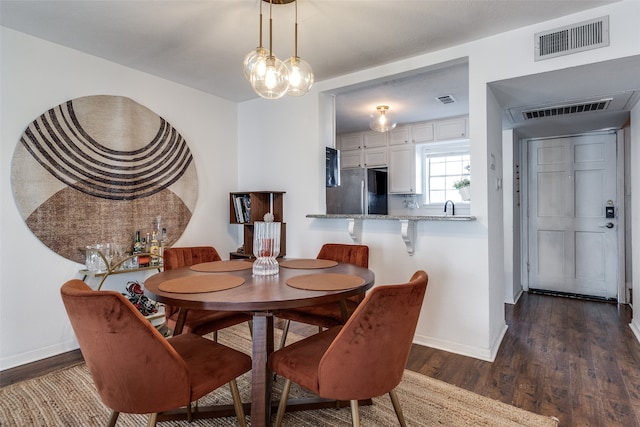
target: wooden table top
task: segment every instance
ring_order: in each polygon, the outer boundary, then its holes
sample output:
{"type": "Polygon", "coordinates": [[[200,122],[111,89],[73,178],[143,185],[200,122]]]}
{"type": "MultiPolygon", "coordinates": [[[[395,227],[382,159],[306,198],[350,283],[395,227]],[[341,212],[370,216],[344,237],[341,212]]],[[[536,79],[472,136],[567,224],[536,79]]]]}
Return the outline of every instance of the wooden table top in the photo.
{"type": "Polygon", "coordinates": [[[375,275],[371,270],[350,264],[339,264],[329,268],[301,269],[280,267],[279,274],[270,276],[252,276],[252,269],[216,273],[195,271],[188,267],[165,271],[151,276],[144,282],[145,292],[149,297],[157,301],[172,305],[194,309],[254,312],[259,311],[268,312],[313,305],[340,300],[360,293],[371,288],[375,282],[375,275]],[[177,293],[165,292],[157,288],[160,284],[169,280],[199,276],[212,276],[222,274],[242,277],[245,281],[242,285],[229,289],[218,291],[199,293],[177,293]],[[362,285],[352,289],[342,290],[308,290],[291,287],[286,283],[288,279],[297,276],[312,274],[326,274],[326,273],[351,275],[360,277],[365,281],[362,285]]]}

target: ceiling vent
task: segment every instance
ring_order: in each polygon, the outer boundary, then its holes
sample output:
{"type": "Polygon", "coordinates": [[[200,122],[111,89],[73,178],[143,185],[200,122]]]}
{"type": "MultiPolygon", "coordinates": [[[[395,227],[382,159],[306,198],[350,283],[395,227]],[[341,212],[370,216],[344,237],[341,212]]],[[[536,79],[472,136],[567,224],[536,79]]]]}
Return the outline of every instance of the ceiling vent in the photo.
{"type": "Polygon", "coordinates": [[[535,51],[534,53],[536,61],[575,53],[588,50],[609,46],[609,17],[606,16],[547,31],[536,33],[534,37],[535,45],[535,51]]]}
{"type": "Polygon", "coordinates": [[[451,95],[445,95],[443,96],[438,96],[436,99],[440,101],[443,104],[450,104],[456,102],[455,98],[451,95]]]}
{"type": "Polygon", "coordinates": [[[608,98],[590,102],[584,102],[552,106],[542,108],[530,109],[522,111],[523,119],[526,120],[555,117],[559,116],[606,110],[612,101],[612,98],[608,98]]]}

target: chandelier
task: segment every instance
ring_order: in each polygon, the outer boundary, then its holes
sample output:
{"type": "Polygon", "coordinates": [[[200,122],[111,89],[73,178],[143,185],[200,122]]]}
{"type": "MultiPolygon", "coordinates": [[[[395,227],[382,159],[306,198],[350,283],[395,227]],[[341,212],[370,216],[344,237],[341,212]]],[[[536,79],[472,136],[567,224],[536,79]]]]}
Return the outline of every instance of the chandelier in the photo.
{"type": "Polygon", "coordinates": [[[395,128],[397,124],[397,122],[389,112],[389,106],[385,105],[381,105],[376,107],[376,111],[371,117],[369,124],[371,129],[378,132],[386,132],[395,128]]]}
{"type": "Polygon", "coordinates": [[[307,62],[298,57],[297,46],[298,33],[297,10],[297,0],[260,0],[259,46],[245,56],[243,64],[243,72],[254,90],[259,96],[269,99],[278,99],[286,94],[292,96],[302,96],[309,91],[314,81],[313,70],[307,62]],[[295,3],[294,52],[292,57],[283,62],[274,55],[272,43],[273,39],[272,34],[273,29],[272,20],[272,7],[273,3],[282,4],[295,3]],[[269,50],[265,49],[262,44],[262,36],[263,32],[262,25],[263,20],[262,7],[262,1],[269,2],[269,50]]]}

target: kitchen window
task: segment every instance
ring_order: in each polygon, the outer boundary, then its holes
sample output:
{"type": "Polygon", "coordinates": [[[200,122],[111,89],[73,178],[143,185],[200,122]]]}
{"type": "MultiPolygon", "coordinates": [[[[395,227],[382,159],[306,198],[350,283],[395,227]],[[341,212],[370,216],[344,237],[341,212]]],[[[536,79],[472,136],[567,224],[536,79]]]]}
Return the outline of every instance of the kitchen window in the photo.
{"type": "Polygon", "coordinates": [[[454,183],[465,178],[470,179],[470,155],[468,141],[461,142],[437,144],[425,144],[422,148],[422,158],[424,175],[423,178],[424,198],[423,203],[427,205],[433,205],[442,206],[448,200],[468,206],[469,202],[463,201],[457,189],[454,188],[454,183]]]}

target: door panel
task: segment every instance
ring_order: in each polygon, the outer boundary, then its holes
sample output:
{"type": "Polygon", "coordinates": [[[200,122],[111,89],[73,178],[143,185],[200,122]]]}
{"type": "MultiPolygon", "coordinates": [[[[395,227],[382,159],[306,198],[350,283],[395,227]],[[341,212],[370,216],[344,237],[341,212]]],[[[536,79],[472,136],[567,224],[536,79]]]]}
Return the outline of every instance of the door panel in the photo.
{"type": "Polygon", "coordinates": [[[529,197],[529,287],[548,290],[613,298],[617,296],[617,243],[618,235],[616,219],[605,219],[605,206],[609,200],[616,204],[616,135],[610,134],[550,139],[530,140],[528,147],[530,192],[529,197]],[[606,223],[613,223],[613,228],[607,228],[606,223]]]}

